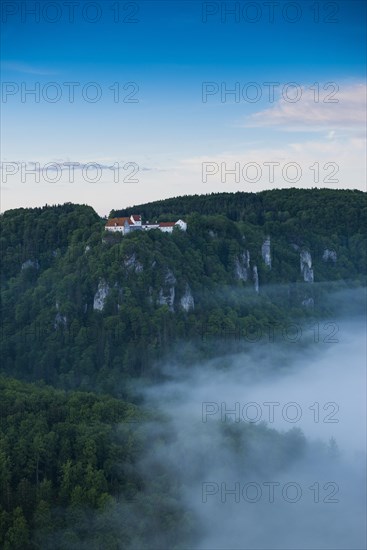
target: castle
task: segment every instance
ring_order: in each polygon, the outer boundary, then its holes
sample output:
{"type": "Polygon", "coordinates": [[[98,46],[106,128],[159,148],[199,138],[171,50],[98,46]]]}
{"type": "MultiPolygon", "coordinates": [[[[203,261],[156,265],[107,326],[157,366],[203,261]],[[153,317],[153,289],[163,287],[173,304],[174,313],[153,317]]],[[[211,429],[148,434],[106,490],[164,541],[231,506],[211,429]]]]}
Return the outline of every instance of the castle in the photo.
{"type": "Polygon", "coordinates": [[[133,231],[142,230],[158,229],[163,232],[172,233],[174,228],[177,227],[185,232],[187,228],[187,223],[180,219],[175,222],[148,223],[150,222],[142,223],[141,215],[136,215],[134,214],[129,217],[124,217],[110,218],[105,225],[105,229],[112,232],[119,232],[125,235],[133,231]]]}

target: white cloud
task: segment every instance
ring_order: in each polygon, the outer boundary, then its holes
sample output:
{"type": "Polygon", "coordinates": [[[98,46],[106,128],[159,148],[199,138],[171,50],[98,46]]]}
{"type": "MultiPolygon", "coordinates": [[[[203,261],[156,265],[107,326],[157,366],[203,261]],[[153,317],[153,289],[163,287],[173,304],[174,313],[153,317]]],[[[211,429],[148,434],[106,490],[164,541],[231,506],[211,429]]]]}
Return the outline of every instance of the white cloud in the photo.
{"type": "MultiPolygon", "coordinates": [[[[273,188],[286,188],[295,187],[302,188],[323,187],[333,189],[358,189],[366,191],[365,159],[366,141],[362,135],[351,135],[325,132],[323,136],[319,135],[315,140],[294,140],[284,144],[265,147],[255,143],[245,145],[239,153],[227,149],[215,154],[204,154],[188,158],[165,160],[161,157],[158,162],[150,162],[150,170],[145,170],[136,158],[141,170],[133,177],[138,179],[138,183],[131,184],[122,177],[115,183],[110,170],[103,170],[101,179],[93,184],[82,179],[82,170],[75,170],[75,182],[69,182],[67,172],[59,182],[51,183],[41,177],[38,185],[30,174],[25,183],[21,183],[20,170],[2,183],[9,188],[2,198],[3,210],[18,207],[22,196],[22,206],[39,206],[46,203],[51,204],[67,202],[87,203],[94,207],[100,214],[105,215],[113,208],[119,208],[179,195],[190,194],[202,194],[214,192],[255,192],[273,188]],[[243,167],[249,163],[257,163],[261,171],[261,178],[257,181],[250,181],[255,173],[254,169],[248,171],[248,180],[243,177],[243,167]],[[214,164],[218,168],[215,174],[207,176],[207,182],[203,181],[203,166],[205,162],[214,164]],[[237,182],[235,176],[228,173],[227,178],[223,180],[224,169],[233,170],[236,162],[240,164],[240,178],[237,182]],[[295,176],[295,169],[285,167],[289,163],[297,163],[302,171],[298,182],[288,181],[295,176]],[[274,169],[274,181],[270,181],[267,163],[278,162],[274,169]],[[225,163],[223,172],[221,163],[225,163]],[[319,178],[316,182],[317,171],[319,178]]],[[[50,172],[47,177],[51,180],[54,173],[50,172]]]]}
{"type": "MultiPolygon", "coordinates": [[[[246,119],[247,126],[264,128],[257,132],[251,129],[243,130],[244,135],[238,139],[238,133],[230,140],[223,136],[222,142],[227,145],[212,154],[210,143],[201,144],[200,150],[189,157],[182,152],[134,155],[132,159],[139,165],[139,171],[134,177],[138,182],[129,181],[130,169],[121,169],[125,164],[121,159],[118,183],[109,167],[116,163],[116,159],[105,156],[97,158],[79,158],[80,169],[75,168],[75,181],[69,181],[67,165],[73,158],[57,158],[58,154],[37,160],[42,164],[53,160],[64,167],[62,181],[52,181],[52,170],[48,175],[49,181],[42,177],[38,183],[31,175],[21,182],[21,169],[1,182],[9,188],[3,197],[2,206],[4,210],[20,206],[20,196],[22,206],[38,206],[46,202],[50,204],[69,201],[76,202],[87,202],[103,215],[115,208],[186,194],[245,191],[258,192],[266,189],[297,187],[301,188],[324,187],[335,189],[366,189],[365,157],[366,141],[364,129],[360,126],[365,122],[365,85],[346,86],[335,95],[339,103],[322,103],[323,96],[320,89],[320,103],[313,103],[313,92],[309,90],[304,93],[301,101],[295,104],[280,100],[270,108],[259,112],[246,119]],[[98,162],[103,169],[101,179],[93,183],[83,178],[83,169],[88,162],[98,162]],[[249,170],[249,179],[243,178],[243,167],[249,163],[257,163],[261,170],[261,177],[255,182],[253,170],[249,170]],[[203,166],[204,162],[213,164],[219,168],[203,182],[203,166]],[[295,175],[294,169],[283,171],[288,163],[297,163],[301,169],[301,178],[297,181],[290,181],[295,175]],[[240,163],[240,179],[230,174],[223,178],[222,162],[227,171],[233,170],[236,163],[240,163]],[[280,163],[274,167],[274,179],[269,178],[270,169],[265,163],[280,163]],[[301,130],[305,133],[287,134],[283,130],[301,130]],[[311,130],[318,131],[311,140],[311,130]]],[[[89,174],[93,180],[93,170],[89,174]]]]}
{"type": "Polygon", "coordinates": [[[344,136],[338,137],[334,134],[326,134],[322,139],[303,141],[293,141],[280,146],[247,149],[241,153],[225,152],[221,154],[200,156],[186,159],[182,162],[182,172],[186,174],[186,181],[199,180],[204,168],[204,163],[212,163],[212,167],[208,169],[207,183],[201,182],[201,189],[195,192],[228,191],[257,191],[277,187],[322,187],[366,190],[365,161],[366,139],[362,136],[344,136]],[[300,179],[292,183],[291,179],[296,177],[296,172],[292,167],[286,168],[289,163],[296,163],[299,167],[300,179]],[[265,163],[280,163],[274,167],[274,178],[269,177],[271,168],[265,163]],[[239,167],[240,174],[239,179],[228,171],[235,170],[236,162],[239,167]],[[251,168],[246,174],[246,166],[257,164],[258,168],[251,168]],[[262,176],[255,182],[256,174],[262,176]],[[208,174],[212,169],[213,175],[208,174]]]}
{"type": "MultiPolygon", "coordinates": [[[[320,87],[318,98],[315,91],[305,87],[299,89],[301,98],[296,102],[290,102],[284,95],[270,108],[262,110],[247,117],[244,127],[278,127],[285,130],[305,131],[312,130],[316,131],[333,130],[337,128],[350,129],[365,127],[366,121],[366,84],[360,84],[350,85],[337,89],[336,84],[325,91],[320,87]]],[[[288,96],[292,99],[290,91],[288,96]]]]}

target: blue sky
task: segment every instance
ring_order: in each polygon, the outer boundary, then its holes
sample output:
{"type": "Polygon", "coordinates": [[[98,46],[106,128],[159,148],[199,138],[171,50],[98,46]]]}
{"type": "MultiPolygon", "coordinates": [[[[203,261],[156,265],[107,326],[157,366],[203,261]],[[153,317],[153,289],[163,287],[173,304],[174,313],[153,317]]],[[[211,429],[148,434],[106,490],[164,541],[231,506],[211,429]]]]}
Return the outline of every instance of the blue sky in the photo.
{"type": "Polygon", "coordinates": [[[291,185],[282,171],[286,163],[298,163],[303,175],[295,184],[301,187],[315,186],[313,164],[319,163],[321,177],[334,171],[327,163],[338,164],[337,182],[322,178],[320,186],[365,189],[364,173],[365,3],[352,0],[337,2],[284,2],[226,2],[170,1],[118,2],[97,2],[75,1],[74,13],[61,1],[40,3],[39,21],[31,12],[36,2],[3,2],[2,22],[2,209],[70,201],[89,203],[103,215],[113,208],[175,195],[216,191],[251,191],[291,185]],[[64,162],[96,163],[103,167],[132,162],[139,168],[135,182],[123,181],[128,169],[121,168],[118,182],[114,182],[111,170],[103,168],[100,179],[93,184],[78,167],[73,182],[64,171],[59,181],[52,183],[49,171],[44,179],[44,167],[53,161],[62,167],[64,162]],[[260,180],[243,178],[242,169],[249,162],[262,167],[260,180]],[[274,182],[270,181],[263,162],[277,162],[280,170],[274,182]],[[203,102],[202,92],[205,81],[219,89],[203,102]],[[83,97],[86,84],[94,82],[84,93],[100,92],[101,97],[95,103],[83,97]],[[240,177],[223,177],[223,165],[229,169],[240,166],[240,177]],[[33,166],[39,162],[40,181],[24,170],[33,166]],[[75,102],[70,102],[66,82],[75,82],[75,102]],[[210,164],[214,173],[203,183],[203,168],[210,164]],[[268,82],[280,83],[274,89],[274,100],[270,102],[268,82]],[[236,83],[240,96],[226,95],[220,89],[234,89],[236,83]],[[24,90],[37,86],[39,102],[24,90]],[[120,101],[114,102],[117,87],[121,90],[120,101]],[[290,101],[299,90],[302,98],[295,102],[290,101]],[[58,101],[51,102],[57,89],[61,95],[58,101]],[[251,101],[253,92],[258,94],[258,102],[251,101]],[[120,20],[115,21],[117,6],[120,20]],[[320,94],[316,102],[316,86],[320,94]]]}

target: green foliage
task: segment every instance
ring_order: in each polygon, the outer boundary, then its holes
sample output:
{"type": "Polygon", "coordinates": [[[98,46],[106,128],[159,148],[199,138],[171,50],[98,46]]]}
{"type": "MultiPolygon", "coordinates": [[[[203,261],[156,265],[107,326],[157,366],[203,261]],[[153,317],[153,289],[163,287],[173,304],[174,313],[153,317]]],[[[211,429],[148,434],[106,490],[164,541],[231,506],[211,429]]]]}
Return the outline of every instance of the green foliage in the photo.
{"type": "Polygon", "coordinates": [[[27,268],[23,275],[25,280],[32,280],[32,276],[39,268],[44,269],[51,265],[55,257],[65,252],[68,246],[75,247],[79,242],[89,238],[91,230],[101,225],[101,220],[91,207],[84,205],[76,205],[68,203],[63,205],[45,206],[41,208],[21,208],[7,211],[1,215],[1,235],[0,239],[1,265],[1,272],[2,282],[9,277],[18,274],[23,263],[29,260],[38,261],[38,268],[27,268]]]}
{"type": "MultiPolygon", "coordinates": [[[[150,219],[183,217],[188,223],[187,233],[176,229],[171,236],[158,230],[131,233],[125,237],[104,231],[104,223],[90,207],[69,204],[35,209],[19,209],[6,212],[1,216],[2,244],[1,341],[4,373],[29,381],[40,380],[66,389],[101,390],[127,399],[126,384],[120,384],[121,378],[148,376],[154,362],[164,357],[179,342],[195,342],[205,347],[206,339],[226,337],[228,333],[243,332],[254,326],[264,330],[269,324],[282,323],[297,316],[307,318],[327,313],[323,308],[319,286],[304,283],[300,270],[299,250],[304,247],[312,253],[315,282],[327,283],[327,287],[364,284],[366,269],[366,194],[358,191],[304,190],[289,189],[254,193],[217,194],[169,199],[113,213],[118,215],[140,212],[150,219]],[[251,258],[246,281],[236,277],[236,267],[247,250],[251,258]],[[266,267],[261,255],[261,247],[267,234],[271,237],[272,268],[266,267]],[[94,298],[101,283],[109,288],[102,311],[94,309],[94,298]],[[185,311],[180,302],[188,288],[193,296],[195,310],[185,311]],[[322,259],[325,248],[336,251],[337,262],[322,259]],[[259,296],[254,291],[253,268],[257,265],[260,288],[259,296]],[[305,298],[314,298],[315,308],[307,309],[301,305],[305,298]],[[174,297],[169,301],[174,286],[174,297]]],[[[206,347],[206,354],[217,352],[210,342],[206,347]]]]}
{"type": "Polygon", "coordinates": [[[1,409],[0,448],[0,548],[25,550],[31,547],[30,532],[34,531],[40,539],[58,529],[64,529],[68,510],[105,508],[109,495],[117,497],[125,492],[136,492],[138,476],[133,474],[128,480],[123,473],[123,465],[133,463],[139,448],[133,427],[144,418],[135,406],[112,398],[88,393],[67,393],[46,387],[40,388],[0,376],[0,405],[1,409]],[[59,518],[56,513],[58,507],[64,511],[59,518]]]}
{"type": "MultiPolygon", "coordinates": [[[[7,550],[93,548],[118,549],[122,547],[150,548],[161,546],[160,533],[164,533],[166,547],[190,547],[195,530],[195,521],[179,500],[178,478],[169,475],[161,464],[154,465],[154,479],[144,478],[138,463],[150,445],[161,450],[178,435],[167,431],[152,444],[149,426],[142,429],[139,421],[146,417],[130,400],[129,386],[133,379],[158,376],[153,365],[179,345],[181,362],[189,363],[218,354],[218,341],[224,339],[225,349],[235,350],[226,339],[236,334],[268,333],[269,326],[285,323],[293,318],[309,320],[330,311],[323,301],[324,288],[353,286],[365,283],[366,263],[366,194],[357,191],[305,190],[288,189],[249,193],[223,193],[170,199],[110,212],[114,215],[142,214],[144,219],[175,220],[180,217],[189,223],[187,233],[175,229],[171,235],[155,231],[131,233],[125,237],[105,232],[104,222],[89,206],[69,204],[7,211],[1,217],[1,332],[2,372],[23,382],[0,375],[0,547],[7,550]],[[316,281],[324,285],[305,284],[300,273],[299,250],[305,248],[311,252],[316,281]],[[265,265],[260,250],[267,235],[271,237],[272,269],[265,265]],[[194,309],[184,310],[181,301],[189,289],[194,301],[194,309]],[[93,305],[100,289],[107,291],[101,310],[93,305]],[[325,248],[337,253],[337,262],[322,260],[325,248]],[[254,292],[253,267],[258,266],[260,293],[254,292]],[[316,307],[309,309],[301,306],[303,299],[313,297],[316,307]],[[239,261],[248,277],[238,278],[239,261]],[[248,252],[251,259],[249,269],[243,259],[248,252]],[[134,499],[141,515],[136,514],[130,500],[134,499]]],[[[260,474],[265,457],[270,457],[274,473],[302,456],[307,442],[297,429],[284,434],[263,426],[224,426],[225,444],[239,452],[245,471],[260,474]]],[[[335,441],[330,441],[328,452],[331,457],[339,456],[335,441]]]]}
{"type": "Polygon", "coordinates": [[[303,232],[310,233],[314,231],[327,234],[331,227],[336,228],[347,237],[357,232],[365,224],[367,215],[366,194],[359,190],[347,191],[324,189],[292,189],[268,190],[257,193],[215,193],[203,195],[184,196],[161,200],[120,210],[112,210],[110,216],[125,216],[135,212],[141,213],[144,219],[156,219],[171,216],[173,220],[179,217],[186,219],[190,215],[198,214],[203,215],[221,215],[233,221],[264,227],[266,232],[273,231],[277,226],[281,232],[287,232],[291,238],[293,232],[303,232]]]}

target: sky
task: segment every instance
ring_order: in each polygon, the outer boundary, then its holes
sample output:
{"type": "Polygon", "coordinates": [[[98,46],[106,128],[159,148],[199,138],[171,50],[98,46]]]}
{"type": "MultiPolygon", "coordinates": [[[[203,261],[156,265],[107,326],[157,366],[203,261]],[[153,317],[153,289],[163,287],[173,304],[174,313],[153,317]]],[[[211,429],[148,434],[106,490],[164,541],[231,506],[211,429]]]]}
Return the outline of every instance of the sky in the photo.
{"type": "Polygon", "coordinates": [[[2,1],[1,73],[2,77],[1,104],[1,210],[70,202],[90,204],[102,216],[111,210],[178,195],[230,191],[259,191],[270,188],[319,187],[366,190],[365,171],[366,82],[365,78],[366,4],[358,0],[338,1],[260,2],[138,1],[26,1],[2,1]]]}

